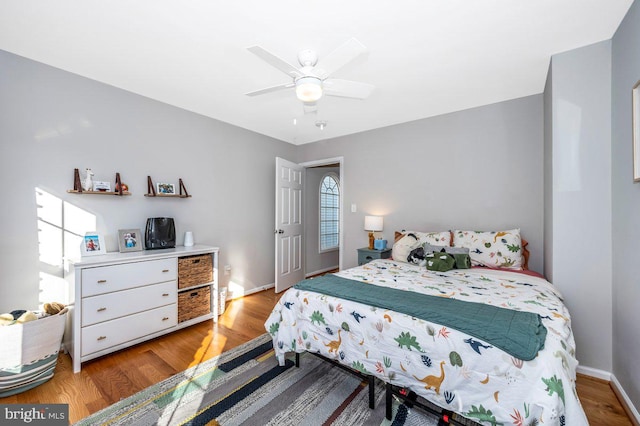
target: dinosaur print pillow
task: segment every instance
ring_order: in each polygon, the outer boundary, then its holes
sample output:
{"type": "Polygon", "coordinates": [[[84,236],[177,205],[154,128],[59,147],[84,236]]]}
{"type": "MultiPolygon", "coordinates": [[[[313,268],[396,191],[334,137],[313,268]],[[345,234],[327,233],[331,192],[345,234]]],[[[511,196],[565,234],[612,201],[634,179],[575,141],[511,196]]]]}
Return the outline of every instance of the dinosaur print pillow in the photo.
{"type": "Polygon", "coordinates": [[[394,261],[407,262],[411,262],[408,258],[412,250],[416,249],[426,243],[434,245],[450,246],[450,231],[433,232],[403,231],[404,236],[396,241],[392,248],[392,257],[394,261]]]}
{"type": "Polygon", "coordinates": [[[518,270],[523,270],[522,259],[522,243],[520,233],[520,229],[512,229],[512,230],[489,232],[457,230],[453,231],[453,247],[468,247],[472,266],[484,266],[488,267],[518,270]]]}

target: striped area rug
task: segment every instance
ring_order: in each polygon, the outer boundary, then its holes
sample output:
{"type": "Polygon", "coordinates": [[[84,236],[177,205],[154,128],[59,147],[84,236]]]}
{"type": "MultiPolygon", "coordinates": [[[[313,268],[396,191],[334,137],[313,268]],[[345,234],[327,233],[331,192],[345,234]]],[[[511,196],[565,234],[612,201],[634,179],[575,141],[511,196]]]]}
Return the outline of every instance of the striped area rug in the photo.
{"type": "Polygon", "coordinates": [[[368,391],[365,383],[358,378],[310,354],[301,354],[300,368],[296,368],[292,359],[287,361],[285,366],[280,367],[274,355],[271,337],[267,333],[245,344],[189,369],[142,391],[80,421],[76,425],[265,425],[406,425],[437,426],[437,419],[419,411],[412,410],[394,400],[393,421],[385,419],[384,384],[376,380],[376,409],[368,409],[368,391]]]}

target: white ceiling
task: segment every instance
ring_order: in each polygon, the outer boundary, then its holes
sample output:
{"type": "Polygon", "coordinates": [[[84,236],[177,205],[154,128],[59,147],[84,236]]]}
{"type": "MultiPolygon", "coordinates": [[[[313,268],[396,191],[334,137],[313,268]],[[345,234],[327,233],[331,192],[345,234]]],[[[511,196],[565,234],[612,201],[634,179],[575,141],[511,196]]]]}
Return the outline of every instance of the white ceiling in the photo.
{"type": "Polygon", "coordinates": [[[294,144],[312,142],[543,92],[550,55],[611,38],[633,0],[245,0],[216,1],[212,0],[3,0],[0,4],[0,49],[294,144]],[[319,101],[317,116],[306,114],[292,90],[248,98],[244,93],[290,81],[288,77],[245,49],[256,44],[297,66],[297,52],[307,47],[316,50],[321,59],[353,36],[366,46],[369,52],[340,70],[332,77],[361,81],[377,86],[366,101],[325,96],[319,101]],[[324,131],[314,125],[316,120],[327,120],[324,131]]]}

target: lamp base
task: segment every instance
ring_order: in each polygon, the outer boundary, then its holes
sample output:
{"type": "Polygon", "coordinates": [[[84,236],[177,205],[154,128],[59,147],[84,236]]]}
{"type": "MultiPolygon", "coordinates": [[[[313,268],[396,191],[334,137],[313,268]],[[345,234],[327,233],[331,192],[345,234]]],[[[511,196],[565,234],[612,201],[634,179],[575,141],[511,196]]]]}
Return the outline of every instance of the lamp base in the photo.
{"type": "Polygon", "coordinates": [[[372,250],[374,249],[374,243],[375,237],[373,232],[369,232],[369,249],[372,250]]]}

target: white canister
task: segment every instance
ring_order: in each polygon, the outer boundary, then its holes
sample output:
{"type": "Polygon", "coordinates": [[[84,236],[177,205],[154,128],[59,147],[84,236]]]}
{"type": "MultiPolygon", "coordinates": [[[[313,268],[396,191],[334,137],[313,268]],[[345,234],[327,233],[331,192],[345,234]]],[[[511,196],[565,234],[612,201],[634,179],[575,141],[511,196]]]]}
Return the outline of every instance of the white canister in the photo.
{"type": "Polygon", "coordinates": [[[186,233],[185,231],[184,242],[184,246],[186,247],[190,247],[194,245],[193,233],[191,231],[187,231],[186,233]]]}
{"type": "Polygon", "coordinates": [[[221,287],[219,291],[219,315],[221,315],[224,313],[226,305],[227,289],[227,287],[221,287]]]}

